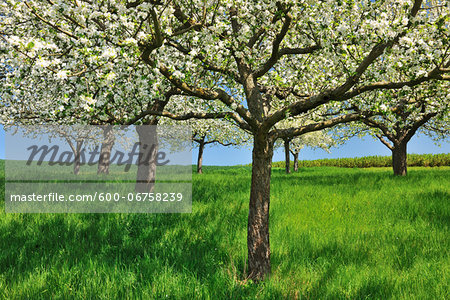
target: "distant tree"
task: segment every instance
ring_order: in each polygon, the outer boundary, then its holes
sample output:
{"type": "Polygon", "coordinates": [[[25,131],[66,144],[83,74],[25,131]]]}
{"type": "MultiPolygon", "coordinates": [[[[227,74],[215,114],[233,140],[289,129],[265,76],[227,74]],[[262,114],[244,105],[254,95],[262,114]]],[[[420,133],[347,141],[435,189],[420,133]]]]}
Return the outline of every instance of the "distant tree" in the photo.
{"type": "MultiPolygon", "coordinates": [[[[288,148],[294,159],[294,172],[298,172],[298,164],[299,154],[302,149],[306,146],[312,148],[320,148],[330,153],[330,147],[332,147],[335,143],[330,136],[323,131],[318,131],[316,132],[312,132],[295,138],[289,141],[287,148],[285,143],[285,149],[288,148]]],[[[288,167],[289,161],[286,164],[286,168],[288,167]]],[[[288,170],[285,172],[289,174],[288,170]]]]}
{"type": "Polygon", "coordinates": [[[80,171],[80,168],[83,163],[83,152],[88,145],[92,145],[102,139],[101,134],[101,129],[94,126],[86,126],[80,125],[68,126],[52,125],[49,124],[45,125],[35,125],[9,126],[5,127],[5,130],[9,131],[13,134],[20,134],[26,137],[35,139],[48,138],[50,142],[53,139],[59,139],[65,141],[72,151],[72,156],[66,157],[67,162],[73,163],[73,174],[78,175],[80,171]]]}
{"type": "MultiPolygon", "coordinates": [[[[328,134],[326,130],[319,131],[315,131],[294,137],[286,137],[277,141],[275,144],[275,148],[281,147],[284,148],[285,160],[285,170],[287,174],[291,173],[290,168],[290,154],[292,154],[294,158],[294,171],[298,172],[298,159],[300,151],[305,147],[316,148],[320,148],[328,152],[331,147],[336,144],[332,136],[328,134]]],[[[277,124],[276,128],[281,129],[293,127],[301,127],[314,122],[305,117],[303,118],[289,118],[277,124]]]]}
{"type": "MultiPolygon", "coordinates": [[[[192,138],[193,143],[197,145],[198,149],[197,166],[197,174],[203,174],[203,156],[206,145],[217,144],[224,146],[248,146],[251,140],[251,135],[247,132],[239,127],[233,120],[223,119],[190,119],[182,121],[178,121],[170,118],[161,118],[160,125],[172,125],[176,124],[180,125],[189,126],[191,130],[192,138]]],[[[185,111],[200,113],[205,109],[210,114],[224,109],[223,105],[219,103],[212,103],[199,99],[184,97],[183,105],[176,101],[172,101],[166,106],[166,110],[173,112],[174,114],[181,114],[185,111]]],[[[176,139],[171,140],[176,141],[176,139]]]]}
{"type": "Polygon", "coordinates": [[[197,121],[193,124],[192,141],[198,145],[197,174],[203,173],[202,167],[203,161],[203,155],[205,146],[212,144],[218,144],[226,147],[229,146],[242,146],[250,140],[250,135],[245,134],[243,130],[227,121],[217,120],[200,120],[202,121],[197,121]]]}
{"type": "Polygon", "coordinates": [[[393,171],[395,175],[404,176],[407,174],[407,144],[417,132],[421,132],[437,140],[444,139],[450,136],[450,84],[445,82],[428,84],[411,89],[412,88],[406,88],[400,91],[377,93],[375,100],[372,104],[383,114],[362,119],[362,124],[367,127],[367,133],[378,139],[387,147],[392,151],[392,159],[393,171]]]}
{"type": "Polygon", "coordinates": [[[106,125],[102,126],[102,132],[103,138],[102,142],[99,156],[97,174],[101,174],[105,175],[109,174],[109,170],[111,154],[112,149],[114,145],[115,140],[114,131],[114,127],[111,125],[106,125]]]}

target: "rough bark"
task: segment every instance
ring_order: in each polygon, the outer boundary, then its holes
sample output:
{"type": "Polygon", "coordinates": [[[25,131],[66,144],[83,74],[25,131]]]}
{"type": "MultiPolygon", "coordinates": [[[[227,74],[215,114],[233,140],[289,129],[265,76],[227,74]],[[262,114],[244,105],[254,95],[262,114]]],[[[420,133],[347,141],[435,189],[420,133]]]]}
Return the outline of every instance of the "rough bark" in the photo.
{"type": "Polygon", "coordinates": [[[270,189],[271,167],[273,152],[273,145],[265,135],[259,137],[255,136],[254,142],[253,153],[251,188],[250,196],[248,222],[248,233],[247,237],[248,253],[249,278],[258,281],[262,280],[269,275],[271,267],[270,262],[269,224],[270,189]]]}
{"type": "Polygon", "coordinates": [[[135,190],[137,192],[144,193],[148,193],[153,191],[155,181],[156,171],[157,140],[156,126],[136,126],[136,130],[138,134],[139,138],[139,152],[138,163],[137,176],[135,190]]]}
{"type": "Polygon", "coordinates": [[[292,173],[290,171],[290,154],[289,150],[290,146],[290,140],[288,139],[284,139],[284,143],[285,157],[285,170],[286,174],[292,173]]]}
{"type": "Polygon", "coordinates": [[[74,166],[73,173],[76,175],[78,175],[80,171],[81,163],[81,150],[83,142],[84,141],[77,141],[76,145],[76,149],[74,155],[74,166]]]}
{"type": "Polygon", "coordinates": [[[297,172],[298,170],[298,160],[299,154],[298,152],[293,154],[294,158],[294,172],[297,172]]]}
{"type": "Polygon", "coordinates": [[[113,125],[108,125],[103,127],[103,141],[102,143],[99,157],[97,174],[109,174],[109,170],[111,153],[115,140],[113,129],[113,125]]]}
{"type": "Polygon", "coordinates": [[[406,176],[407,174],[407,144],[406,142],[402,142],[395,145],[392,151],[392,158],[394,175],[402,176],[406,176]]]}
{"type": "Polygon", "coordinates": [[[202,174],[202,168],[203,154],[205,143],[205,137],[204,137],[200,140],[199,141],[199,148],[198,152],[197,167],[197,172],[198,174],[202,174]]]}

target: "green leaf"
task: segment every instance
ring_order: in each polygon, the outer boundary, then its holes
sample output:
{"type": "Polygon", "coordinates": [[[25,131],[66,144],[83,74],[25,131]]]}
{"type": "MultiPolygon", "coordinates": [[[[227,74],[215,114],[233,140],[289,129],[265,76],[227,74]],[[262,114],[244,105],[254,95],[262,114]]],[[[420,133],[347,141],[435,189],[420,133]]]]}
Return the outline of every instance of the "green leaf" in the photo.
{"type": "Polygon", "coordinates": [[[28,43],[25,49],[28,50],[32,49],[35,45],[34,42],[33,43],[32,41],[28,43]]]}

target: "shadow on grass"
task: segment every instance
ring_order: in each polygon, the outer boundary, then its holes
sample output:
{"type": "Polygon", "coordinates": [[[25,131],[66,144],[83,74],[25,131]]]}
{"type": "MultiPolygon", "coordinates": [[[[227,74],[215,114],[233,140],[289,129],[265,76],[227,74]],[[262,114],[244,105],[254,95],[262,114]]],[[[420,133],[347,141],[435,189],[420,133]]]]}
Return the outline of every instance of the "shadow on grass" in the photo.
{"type": "MultiPolygon", "coordinates": [[[[84,214],[72,215],[58,214],[38,215],[22,214],[7,223],[0,224],[0,238],[2,242],[0,256],[0,274],[4,274],[11,284],[29,277],[38,270],[48,268],[55,270],[88,269],[93,266],[101,266],[113,273],[115,269],[129,269],[139,274],[142,281],[136,283],[145,286],[155,278],[166,268],[170,268],[172,272],[193,276],[208,286],[220,271],[220,266],[228,264],[228,249],[220,243],[227,233],[219,226],[228,218],[236,217],[223,212],[215,217],[219,219],[206,225],[205,220],[211,219],[214,212],[203,212],[192,215],[146,215],[140,214],[106,215],[84,214]]],[[[234,227],[233,223],[229,223],[227,228],[234,227]]],[[[88,270],[92,273],[96,270],[88,270]]]]}
{"type": "Polygon", "coordinates": [[[433,191],[418,193],[415,197],[415,202],[422,203],[425,204],[414,212],[415,213],[414,217],[420,217],[424,219],[428,222],[440,228],[450,227],[450,192],[437,190],[433,191]]]}

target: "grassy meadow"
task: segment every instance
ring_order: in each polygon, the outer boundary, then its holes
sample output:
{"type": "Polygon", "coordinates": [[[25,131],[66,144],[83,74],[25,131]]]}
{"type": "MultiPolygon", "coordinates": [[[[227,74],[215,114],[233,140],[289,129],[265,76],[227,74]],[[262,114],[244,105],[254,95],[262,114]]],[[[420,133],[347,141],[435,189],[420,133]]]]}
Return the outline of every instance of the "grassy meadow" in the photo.
{"type": "MultiPolygon", "coordinates": [[[[302,168],[298,173],[287,175],[281,167],[273,169],[271,192],[271,222],[272,276],[262,284],[256,284],[245,279],[246,251],[246,231],[250,176],[250,167],[203,167],[204,175],[193,174],[193,205],[191,214],[5,214],[2,188],[0,204],[0,299],[256,299],[450,299],[450,233],[450,167],[411,167],[406,178],[393,177],[391,168],[350,169],[329,167],[302,168]]],[[[2,164],[0,178],[4,181],[2,164]]]]}

